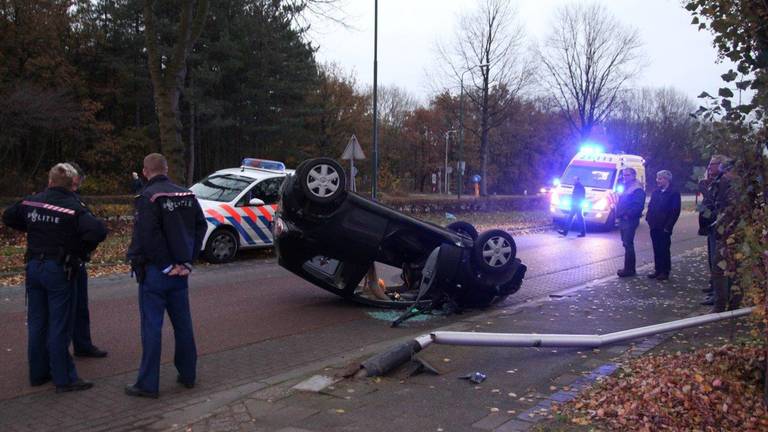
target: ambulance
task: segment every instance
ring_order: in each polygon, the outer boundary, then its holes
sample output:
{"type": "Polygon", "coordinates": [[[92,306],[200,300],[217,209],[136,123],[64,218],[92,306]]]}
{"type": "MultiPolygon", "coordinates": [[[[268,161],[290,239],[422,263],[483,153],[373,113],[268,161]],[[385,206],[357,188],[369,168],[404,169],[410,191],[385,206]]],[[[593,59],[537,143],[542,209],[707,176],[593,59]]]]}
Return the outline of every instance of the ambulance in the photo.
{"type": "Polygon", "coordinates": [[[573,205],[581,206],[586,223],[610,230],[615,227],[615,207],[624,186],[621,182],[621,171],[625,168],[634,168],[637,173],[637,179],[641,186],[645,188],[645,161],[641,156],[625,154],[604,153],[600,147],[591,145],[581,147],[579,152],[570,162],[560,178],[555,180],[555,187],[551,190],[550,201],[550,213],[556,226],[565,223],[573,205]],[[586,198],[580,203],[572,203],[573,184],[575,176],[579,178],[586,191],[586,198]]]}
{"type": "Polygon", "coordinates": [[[230,168],[216,171],[190,188],[196,195],[208,224],[202,248],[204,258],[213,263],[221,263],[233,260],[240,249],[272,247],[273,243],[272,226],[274,214],[277,209],[279,198],[279,191],[285,177],[294,170],[287,170],[283,162],[254,158],[244,158],[239,168],[230,168]]]}

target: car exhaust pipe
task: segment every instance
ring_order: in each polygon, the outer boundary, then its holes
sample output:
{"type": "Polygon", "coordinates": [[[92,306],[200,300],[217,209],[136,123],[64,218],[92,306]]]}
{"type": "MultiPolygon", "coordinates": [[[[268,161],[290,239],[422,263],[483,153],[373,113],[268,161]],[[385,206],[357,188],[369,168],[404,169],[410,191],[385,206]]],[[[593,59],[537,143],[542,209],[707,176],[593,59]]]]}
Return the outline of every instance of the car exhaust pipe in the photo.
{"type": "Polygon", "coordinates": [[[601,335],[534,334],[504,333],[490,333],[439,331],[423,335],[375,356],[362,363],[358,376],[380,376],[411,360],[413,355],[433,343],[438,344],[470,346],[509,347],[569,347],[594,348],[624,341],[701,325],[721,320],[737,318],[751,314],[755,307],[750,307],[726,312],[709,314],[653,325],[601,335]]]}

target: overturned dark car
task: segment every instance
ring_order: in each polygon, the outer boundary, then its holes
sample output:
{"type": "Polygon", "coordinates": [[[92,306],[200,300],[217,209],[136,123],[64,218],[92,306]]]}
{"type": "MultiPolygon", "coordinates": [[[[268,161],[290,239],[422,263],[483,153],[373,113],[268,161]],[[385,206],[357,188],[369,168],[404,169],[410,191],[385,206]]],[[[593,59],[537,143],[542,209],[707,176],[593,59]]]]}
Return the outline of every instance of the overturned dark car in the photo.
{"type": "Polygon", "coordinates": [[[511,235],[505,231],[494,229],[478,234],[473,226],[464,222],[456,222],[444,228],[406,215],[347,190],[344,171],[338,163],[328,157],[303,161],[292,175],[288,176],[281,187],[279,208],[273,224],[275,245],[280,265],[306,280],[341,297],[372,306],[395,308],[405,308],[415,304],[438,308],[484,307],[503,299],[520,289],[527,268],[516,257],[516,245],[511,235]],[[382,264],[400,269],[402,283],[386,287],[376,277],[373,269],[382,264]]]}

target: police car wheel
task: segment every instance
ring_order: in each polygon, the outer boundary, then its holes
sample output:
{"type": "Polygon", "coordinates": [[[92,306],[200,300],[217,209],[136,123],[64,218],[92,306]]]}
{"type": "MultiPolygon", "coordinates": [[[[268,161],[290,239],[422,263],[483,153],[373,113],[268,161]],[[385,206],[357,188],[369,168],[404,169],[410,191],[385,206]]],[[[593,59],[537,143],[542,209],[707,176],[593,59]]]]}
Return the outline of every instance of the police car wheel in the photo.
{"type": "Polygon", "coordinates": [[[212,263],[225,263],[233,260],[236,255],[238,248],[238,243],[235,235],[227,230],[221,229],[212,233],[206,245],[206,259],[212,263]]]}
{"type": "Polygon", "coordinates": [[[298,172],[298,178],[301,190],[308,200],[321,204],[327,204],[333,202],[344,193],[346,186],[346,178],[342,167],[335,160],[328,158],[318,158],[307,161],[302,164],[300,172],[298,172]]]}
{"type": "Polygon", "coordinates": [[[470,238],[475,241],[478,237],[478,233],[476,228],[471,224],[467,222],[461,221],[456,221],[446,226],[446,229],[452,231],[470,238]]]}
{"type": "Polygon", "coordinates": [[[475,263],[481,271],[493,273],[499,273],[508,270],[514,263],[516,256],[516,245],[511,235],[505,231],[497,229],[493,229],[480,234],[475,242],[473,250],[473,256],[475,263]]]}

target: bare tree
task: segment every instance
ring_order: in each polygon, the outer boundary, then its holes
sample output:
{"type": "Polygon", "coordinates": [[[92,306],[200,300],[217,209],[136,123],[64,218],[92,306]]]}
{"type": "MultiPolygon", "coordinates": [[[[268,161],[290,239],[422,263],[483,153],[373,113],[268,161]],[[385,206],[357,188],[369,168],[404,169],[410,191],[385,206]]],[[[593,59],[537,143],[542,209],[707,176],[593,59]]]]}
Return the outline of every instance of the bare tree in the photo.
{"type": "MultiPolygon", "coordinates": [[[[177,28],[175,44],[171,52],[165,52],[160,45],[154,7],[155,0],[144,0],[144,11],[145,37],[149,70],[154,92],[155,105],[158,117],[161,148],[168,158],[172,175],[178,180],[185,179],[184,146],[181,136],[182,126],[179,102],[187,71],[187,57],[203,29],[207,14],[209,0],[185,0],[181,6],[180,21],[177,28]]],[[[188,183],[193,179],[187,178],[188,183]]]]}
{"type": "Polygon", "coordinates": [[[460,83],[464,83],[464,92],[469,102],[468,108],[479,114],[479,130],[471,130],[480,137],[481,183],[481,194],[487,195],[487,176],[489,145],[489,131],[501,125],[509,114],[512,103],[525,88],[533,82],[534,68],[530,56],[525,55],[525,47],[524,28],[517,19],[516,12],[507,0],[484,0],[476,10],[461,17],[453,42],[448,47],[438,46],[440,60],[458,88],[460,83]]]}
{"type": "Polygon", "coordinates": [[[641,42],[637,30],[623,26],[601,4],[566,4],[558,10],[552,32],[546,40],[539,53],[546,72],[544,82],[553,93],[558,105],[566,116],[572,128],[583,138],[588,137],[594,126],[607,118],[614,107],[620,92],[629,80],[637,74],[641,68],[640,55],[641,42]]]}

